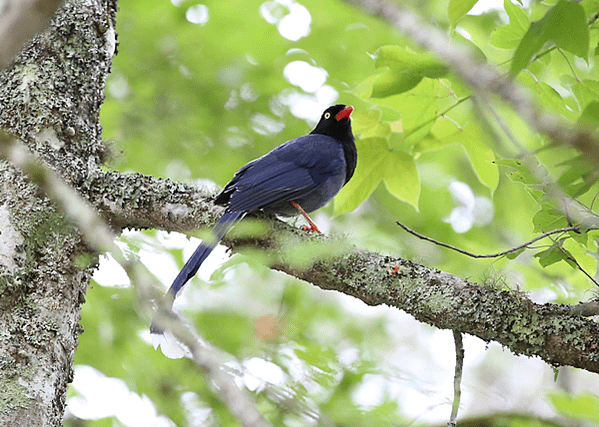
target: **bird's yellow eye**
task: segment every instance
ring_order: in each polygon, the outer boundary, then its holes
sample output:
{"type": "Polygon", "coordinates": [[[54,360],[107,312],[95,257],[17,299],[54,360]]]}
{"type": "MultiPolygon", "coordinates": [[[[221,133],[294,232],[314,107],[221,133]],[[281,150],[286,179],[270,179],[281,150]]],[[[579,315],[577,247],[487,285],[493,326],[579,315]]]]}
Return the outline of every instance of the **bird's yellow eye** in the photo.
{"type": "Polygon", "coordinates": [[[329,112],[325,112],[324,117],[325,119],[329,119],[331,115],[329,112]]]}

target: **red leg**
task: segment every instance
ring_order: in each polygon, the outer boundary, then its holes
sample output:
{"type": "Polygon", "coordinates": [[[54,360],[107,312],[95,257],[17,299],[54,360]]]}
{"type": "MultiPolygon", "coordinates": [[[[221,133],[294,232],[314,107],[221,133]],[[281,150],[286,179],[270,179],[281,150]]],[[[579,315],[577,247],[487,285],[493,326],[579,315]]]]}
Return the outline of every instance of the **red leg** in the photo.
{"type": "Polygon", "coordinates": [[[294,201],[289,202],[304,216],[309,223],[311,227],[305,226],[306,229],[311,231],[315,231],[321,234],[323,234],[322,233],[304,210],[299,204],[294,201]]]}

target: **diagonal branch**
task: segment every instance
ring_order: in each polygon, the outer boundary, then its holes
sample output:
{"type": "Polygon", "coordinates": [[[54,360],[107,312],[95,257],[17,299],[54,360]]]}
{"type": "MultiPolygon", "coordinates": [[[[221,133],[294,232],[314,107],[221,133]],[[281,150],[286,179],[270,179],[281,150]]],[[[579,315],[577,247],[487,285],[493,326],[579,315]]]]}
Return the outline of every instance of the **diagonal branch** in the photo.
{"type": "MultiPolygon", "coordinates": [[[[589,319],[571,315],[569,306],[554,304],[536,304],[520,292],[498,289],[468,282],[448,273],[416,264],[411,261],[354,249],[341,256],[323,261],[317,261],[309,269],[299,270],[283,262],[276,264],[274,268],[314,284],[324,289],[342,292],[360,299],[370,305],[386,304],[405,311],[418,320],[442,329],[451,329],[476,336],[486,341],[494,340],[509,348],[512,352],[529,356],[537,356],[553,366],[568,365],[599,373],[599,347],[596,343],[599,338],[599,324],[589,319]]],[[[272,237],[259,242],[266,246],[273,243],[272,237]]],[[[238,246],[233,242],[227,242],[232,248],[238,246]]],[[[298,245],[301,238],[296,236],[298,245]]]]}

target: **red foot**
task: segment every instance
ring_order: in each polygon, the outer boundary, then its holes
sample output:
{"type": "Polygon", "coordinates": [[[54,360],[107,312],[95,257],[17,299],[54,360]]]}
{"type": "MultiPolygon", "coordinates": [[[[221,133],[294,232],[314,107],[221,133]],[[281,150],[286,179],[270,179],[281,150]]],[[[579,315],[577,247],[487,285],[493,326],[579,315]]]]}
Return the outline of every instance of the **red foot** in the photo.
{"type": "Polygon", "coordinates": [[[323,234],[318,228],[308,215],[299,204],[294,201],[289,202],[305,217],[308,222],[309,222],[310,226],[304,226],[306,230],[318,232],[319,234],[323,234]]]}

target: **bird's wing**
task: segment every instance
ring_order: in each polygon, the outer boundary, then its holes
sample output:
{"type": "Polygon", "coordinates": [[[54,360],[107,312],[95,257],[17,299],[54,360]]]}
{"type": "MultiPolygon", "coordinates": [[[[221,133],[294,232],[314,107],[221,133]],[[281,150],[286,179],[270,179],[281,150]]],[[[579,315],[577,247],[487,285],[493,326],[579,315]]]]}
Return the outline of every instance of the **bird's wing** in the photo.
{"type": "Polygon", "coordinates": [[[289,201],[304,197],[314,191],[318,186],[331,177],[345,173],[345,167],[342,146],[338,141],[331,137],[320,135],[306,135],[292,140],[278,147],[267,154],[251,162],[239,171],[224,190],[230,192],[229,209],[235,211],[249,211],[263,208],[282,201],[289,201]]]}

